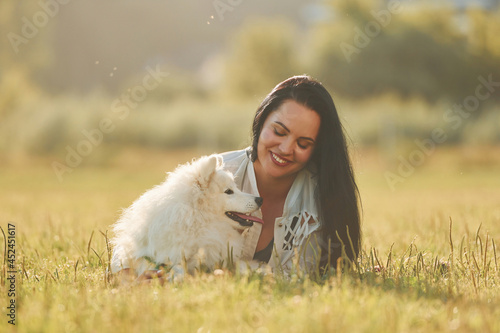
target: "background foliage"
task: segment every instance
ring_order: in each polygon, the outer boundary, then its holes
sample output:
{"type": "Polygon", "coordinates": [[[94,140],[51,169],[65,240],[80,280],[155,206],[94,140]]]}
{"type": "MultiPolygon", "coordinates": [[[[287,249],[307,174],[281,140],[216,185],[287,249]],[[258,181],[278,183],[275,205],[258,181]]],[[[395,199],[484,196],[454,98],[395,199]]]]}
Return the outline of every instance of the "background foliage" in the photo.
{"type": "MultiPolygon", "coordinates": [[[[443,4],[399,1],[396,11],[390,1],[368,0],[342,1],[312,1],[294,8],[308,19],[294,18],[289,7],[279,16],[278,4],[268,7],[269,13],[258,15],[251,11],[263,4],[243,4],[224,13],[223,20],[218,21],[213,8],[208,7],[185,22],[177,17],[190,12],[190,6],[160,4],[156,2],[138,5],[133,2],[121,5],[74,2],[59,6],[57,14],[26,44],[20,44],[17,54],[7,38],[2,39],[0,51],[0,153],[5,160],[33,154],[64,156],[68,145],[75,146],[84,138],[81,132],[98,126],[99,121],[109,115],[114,101],[142,81],[148,66],[159,66],[170,75],[143,100],[113,132],[105,136],[101,149],[126,145],[172,148],[202,145],[217,150],[239,148],[248,143],[251,117],[261,100],[278,82],[291,75],[307,73],[321,80],[333,94],[355,144],[387,146],[387,140],[397,142],[393,155],[400,153],[416,138],[428,137],[434,128],[444,125],[443,118],[447,111],[475,93],[479,76],[500,82],[500,62],[499,11],[497,7],[461,7],[443,4]],[[135,32],[132,47],[126,45],[120,30],[135,32]],[[97,8],[94,26],[83,25],[87,16],[97,8]],[[159,20],[167,8],[172,19],[169,23],[159,20]],[[163,35],[151,24],[144,24],[147,19],[165,29],[163,35]],[[114,20],[107,19],[105,14],[113,10],[118,11],[114,20]],[[345,44],[357,48],[355,53],[345,53],[345,44]],[[124,17],[130,18],[128,26],[121,23],[124,17]],[[181,29],[184,38],[179,37],[175,29],[181,29]],[[81,50],[81,43],[90,47],[81,50]]],[[[495,89],[450,137],[445,144],[497,144],[500,140],[499,89],[495,89]]],[[[3,31],[21,34],[24,23],[42,10],[38,3],[2,1],[0,25],[3,31]]]]}

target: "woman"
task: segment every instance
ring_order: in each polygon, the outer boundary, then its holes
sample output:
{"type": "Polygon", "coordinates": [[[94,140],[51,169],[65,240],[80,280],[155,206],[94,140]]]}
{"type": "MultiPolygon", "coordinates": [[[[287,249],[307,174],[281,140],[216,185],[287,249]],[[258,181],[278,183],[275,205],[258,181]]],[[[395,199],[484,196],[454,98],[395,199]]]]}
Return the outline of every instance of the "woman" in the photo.
{"type": "MultiPolygon", "coordinates": [[[[233,173],[240,189],[263,198],[263,204],[260,211],[263,224],[254,223],[253,227],[244,233],[245,241],[242,259],[267,262],[271,267],[285,271],[290,271],[295,253],[299,253],[299,264],[307,269],[327,268],[329,264],[335,266],[343,251],[353,261],[359,253],[360,235],[359,193],[355,181],[343,131],[333,100],[327,90],[317,81],[307,76],[294,76],[278,84],[263,101],[256,113],[253,124],[252,146],[247,149],[223,154],[225,168],[233,173]]],[[[164,272],[148,271],[139,278],[148,279],[164,272]]]]}
{"type": "Polygon", "coordinates": [[[267,262],[274,267],[278,265],[285,270],[289,269],[296,250],[300,253],[301,264],[313,269],[318,263],[323,267],[330,263],[335,266],[343,250],[351,260],[357,257],[360,245],[360,234],[359,193],[355,181],[343,131],[333,100],[327,90],[317,81],[307,76],[294,76],[278,84],[264,100],[256,112],[253,124],[253,141],[250,149],[223,154],[226,168],[234,174],[238,184],[243,191],[260,196],[265,200],[261,209],[263,225],[254,225],[245,236],[243,259],[254,259],[267,262]]]}

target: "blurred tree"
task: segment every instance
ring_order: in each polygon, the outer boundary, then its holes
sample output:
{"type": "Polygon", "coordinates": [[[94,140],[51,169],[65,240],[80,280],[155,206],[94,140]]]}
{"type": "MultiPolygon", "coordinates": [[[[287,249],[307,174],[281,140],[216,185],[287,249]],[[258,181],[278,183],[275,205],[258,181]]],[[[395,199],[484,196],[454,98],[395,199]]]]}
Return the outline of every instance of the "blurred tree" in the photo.
{"type": "Polygon", "coordinates": [[[41,2],[22,1],[10,0],[2,0],[0,3],[0,29],[5,36],[0,41],[0,58],[1,70],[8,70],[9,66],[13,64],[25,66],[33,75],[38,70],[47,66],[51,62],[52,56],[50,49],[50,37],[54,19],[58,12],[59,7],[51,7],[41,2]]]}
{"type": "Polygon", "coordinates": [[[489,63],[488,67],[495,71],[496,77],[500,76],[500,10],[490,11],[478,8],[470,8],[466,13],[466,17],[469,27],[466,32],[470,52],[482,58],[489,63]]]}
{"type": "Polygon", "coordinates": [[[49,17],[36,2],[9,0],[1,0],[0,5],[0,30],[2,34],[0,41],[0,117],[5,117],[14,111],[19,104],[39,94],[39,90],[33,81],[38,71],[49,62],[50,54],[44,45],[48,37],[43,28],[38,28],[33,18],[35,14],[39,13],[37,18],[49,17]]]}
{"type": "Polygon", "coordinates": [[[225,90],[233,96],[247,98],[266,94],[277,84],[288,77],[298,73],[299,67],[294,50],[295,37],[294,28],[288,21],[280,20],[251,19],[246,22],[231,40],[225,71],[225,90]]]}
{"type": "MultiPolygon", "coordinates": [[[[328,2],[335,13],[333,20],[320,25],[314,30],[311,73],[341,94],[350,98],[361,98],[391,92],[396,93],[403,97],[421,97],[430,102],[436,102],[443,99],[458,101],[475,92],[475,88],[478,84],[478,76],[497,72],[495,62],[487,59],[499,59],[494,53],[498,45],[488,39],[488,51],[471,53],[467,37],[457,29],[456,17],[457,12],[447,7],[409,9],[403,2],[367,0],[342,1],[328,2]],[[399,3],[399,7],[391,7],[391,3],[399,3]]],[[[491,27],[480,27],[488,20],[478,19],[476,24],[477,30],[476,35],[483,33],[491,27]]]]}

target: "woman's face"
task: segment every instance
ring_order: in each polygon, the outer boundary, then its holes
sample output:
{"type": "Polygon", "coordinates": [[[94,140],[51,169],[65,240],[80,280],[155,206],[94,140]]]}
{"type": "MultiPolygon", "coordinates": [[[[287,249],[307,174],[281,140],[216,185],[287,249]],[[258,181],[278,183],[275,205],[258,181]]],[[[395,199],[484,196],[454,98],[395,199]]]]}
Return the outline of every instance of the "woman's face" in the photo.
{"type": "Polygon", "coordinates": [[[275,110],[270,113],[264,123],[260,134],[257,149],[258,156],[256,162],[256,170],[262,170],[268,176],[275,178],[286,178],[291,176],[295,176],[297,172],[304,168],[311,157],[315,147],[320,125],[320,116],[314,111],[292,100],[286,100],[275,110]]]}

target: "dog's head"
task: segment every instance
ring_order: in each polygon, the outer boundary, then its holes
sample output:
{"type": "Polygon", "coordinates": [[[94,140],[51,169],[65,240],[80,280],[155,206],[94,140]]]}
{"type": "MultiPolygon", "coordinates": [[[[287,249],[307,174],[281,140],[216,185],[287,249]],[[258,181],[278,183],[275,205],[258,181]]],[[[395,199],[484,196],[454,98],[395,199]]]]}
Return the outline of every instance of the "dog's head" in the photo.
{"type": "Polygon", "coordinates": [[[196,185],[200,191],[197,200],[197,208],[201,210],[208,210],[225,219],[232,224],[234,228],[241,230],[252,226],[254,222],[262,223],[261,219],[249,215],[260,208],[263,202],[262,198],[243,192],[237,188],[233,175],[222,168],[223,162],[221,155],[214,154],[209,156],[203,157],[194,162],[198,172],[198,176],[196,180],[196,185]]]}

